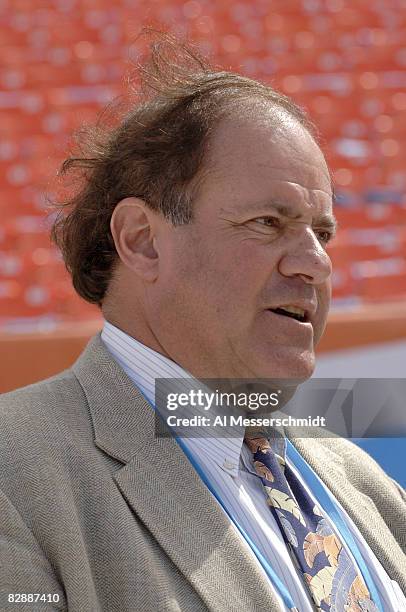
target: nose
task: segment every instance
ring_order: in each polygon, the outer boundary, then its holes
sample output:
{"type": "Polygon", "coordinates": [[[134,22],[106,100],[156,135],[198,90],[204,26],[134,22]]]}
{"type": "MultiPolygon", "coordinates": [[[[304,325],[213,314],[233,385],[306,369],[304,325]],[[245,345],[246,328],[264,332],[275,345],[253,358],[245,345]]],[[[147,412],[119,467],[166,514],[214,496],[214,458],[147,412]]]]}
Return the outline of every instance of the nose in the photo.
{"type": "Polygon", "coordinates": [[[299,277],[305,282],[309,284],[319,285],[326,281],[332,273],[332,266],[330,257],[311,227],[306,227],[292,237],[284,253],[279,262],[279,272],[286,277],[290,277],[294,276],[299,277]]]}

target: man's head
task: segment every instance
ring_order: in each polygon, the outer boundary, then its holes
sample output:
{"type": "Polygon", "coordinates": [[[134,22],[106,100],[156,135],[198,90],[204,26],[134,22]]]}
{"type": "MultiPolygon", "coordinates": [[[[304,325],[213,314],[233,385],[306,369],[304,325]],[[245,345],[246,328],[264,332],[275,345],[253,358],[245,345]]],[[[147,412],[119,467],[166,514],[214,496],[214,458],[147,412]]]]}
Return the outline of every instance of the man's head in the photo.
{"type": "Polygon", "coordinates": [[[194,375],[207,378],[308,378],[314,369],[314,347],[324,331],[330,298],[330,260],[324,248],[334,229],[331,182],[325,160],[315,140],[310,124],[297,106],[268,87],[233,74],[204,71],[189,77],[188,83],[167,86],[166,93],[128,116],[124,123],[110,136],[81,193],[76,197],[70,217],[58,221],[54,233],[61,246],[76,289],[85,299],[99,303],[106,317],[123,330],[177,362],[194,375]],[[79,222],[86,220],[79,240],[79,222]]]}

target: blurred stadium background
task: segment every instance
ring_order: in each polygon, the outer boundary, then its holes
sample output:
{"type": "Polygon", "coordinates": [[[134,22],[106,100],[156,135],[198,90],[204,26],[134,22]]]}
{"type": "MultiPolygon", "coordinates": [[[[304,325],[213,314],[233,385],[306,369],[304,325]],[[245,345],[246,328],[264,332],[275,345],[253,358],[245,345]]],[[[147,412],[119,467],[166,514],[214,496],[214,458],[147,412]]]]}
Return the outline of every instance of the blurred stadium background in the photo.
{"type": "MultiPolygon", "coordinates": [[[[46,193],[52,198],[52,183],[75,129],[95,119],[102,108],[123,91],[123,79],[131,67],[128,58],[137,56],[137,35],[143,25],[152,24],[190,37],[219,64],[270,83],[304,106],[320,129],[325,154],[333,172],[337,196],[336,213],[341,229],[330,250],[334,266],[334,301],[327,332],[319,350],[319,364],[315,375],[333,377],[405,377],[406,363],[406,0],[187,0],[0,0],[0,165],[0,349],[1,353],[0,392],[49,376],[72,363],[90,335],[100,327],[99,311],[76,297],[57,250],[49,243],[46,193]]],[[[362,441],[398,480],[406,481],[381,441],[362,441]]],[[[396,453],[405,452],[404,440],[399,440],[396,453]]]]}

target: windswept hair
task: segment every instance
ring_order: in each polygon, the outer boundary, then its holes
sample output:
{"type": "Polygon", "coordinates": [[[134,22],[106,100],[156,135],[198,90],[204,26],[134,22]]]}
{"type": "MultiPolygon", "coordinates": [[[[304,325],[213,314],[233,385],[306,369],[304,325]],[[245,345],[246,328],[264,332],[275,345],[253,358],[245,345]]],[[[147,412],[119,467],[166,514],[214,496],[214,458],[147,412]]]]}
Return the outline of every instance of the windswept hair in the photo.
{"type": "Polygon", "coordinates": [[[101,306],[118,259],[110,228],[111,215],[118,202],[127,197],[139,197],[152,209],[159,212],[174,225],[187,224],[193,220],[193,203],[203,171],[206,145],[211,133],[222,117],[253,99],[263,100],[292,116],[317,140],[317,130],[303,110],[288,97],[267,85],[235,73],[217,69],[192,45],[165,33],[148,28],[140,35],[147,38],[149,51],[144,61],[137,63],[138,87],[132,95],[130,108],[115,125],[103,124],[103,117],[96,125],[80,135],[77,143],[78,151],[63,162],[60,173],[64,176],[73,174],[79,178],[75,189],[65,201],[55,204],[57,215],[51,231],[51,237],[61,251],[75,290],[87,301],[101,306]]]}

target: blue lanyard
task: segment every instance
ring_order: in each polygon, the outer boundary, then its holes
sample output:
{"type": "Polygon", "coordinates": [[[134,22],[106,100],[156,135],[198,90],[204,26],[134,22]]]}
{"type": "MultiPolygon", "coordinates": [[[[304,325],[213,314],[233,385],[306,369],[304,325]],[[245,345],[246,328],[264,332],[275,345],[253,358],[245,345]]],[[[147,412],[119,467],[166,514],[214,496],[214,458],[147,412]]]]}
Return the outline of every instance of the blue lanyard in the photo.
{"type": "Polygon", "coordinates": [[[247,542],[259,561],[266,573],[268,577],[289,610],[298,612],[298,608],[294,604],[289,592],[284,584],[276,574],[271,566],[245,531],[226,508],[221,498],[213,488],[212,485],[204,472],[194,459],[181,438],[175,437],[176,441],[185,454],[196,471],[204,483],[222,507],[233,523],[247,542]]]}
{"type": "Polygon", "coordinates": [[[328,493],[324,485],[309,465],[305,461],[290,440],[286,439],[286,455],[298,469],[322,507],[327,516],[331,517],[333,523],[336,527],[340,536],[345,542],[347,546],[351,551],[356,561],[369,590],[371,598],[381,612],[384,612],[384,610],[372,577],[359,549],[346,523],[343,519],[336,505],[328,493]]]}

